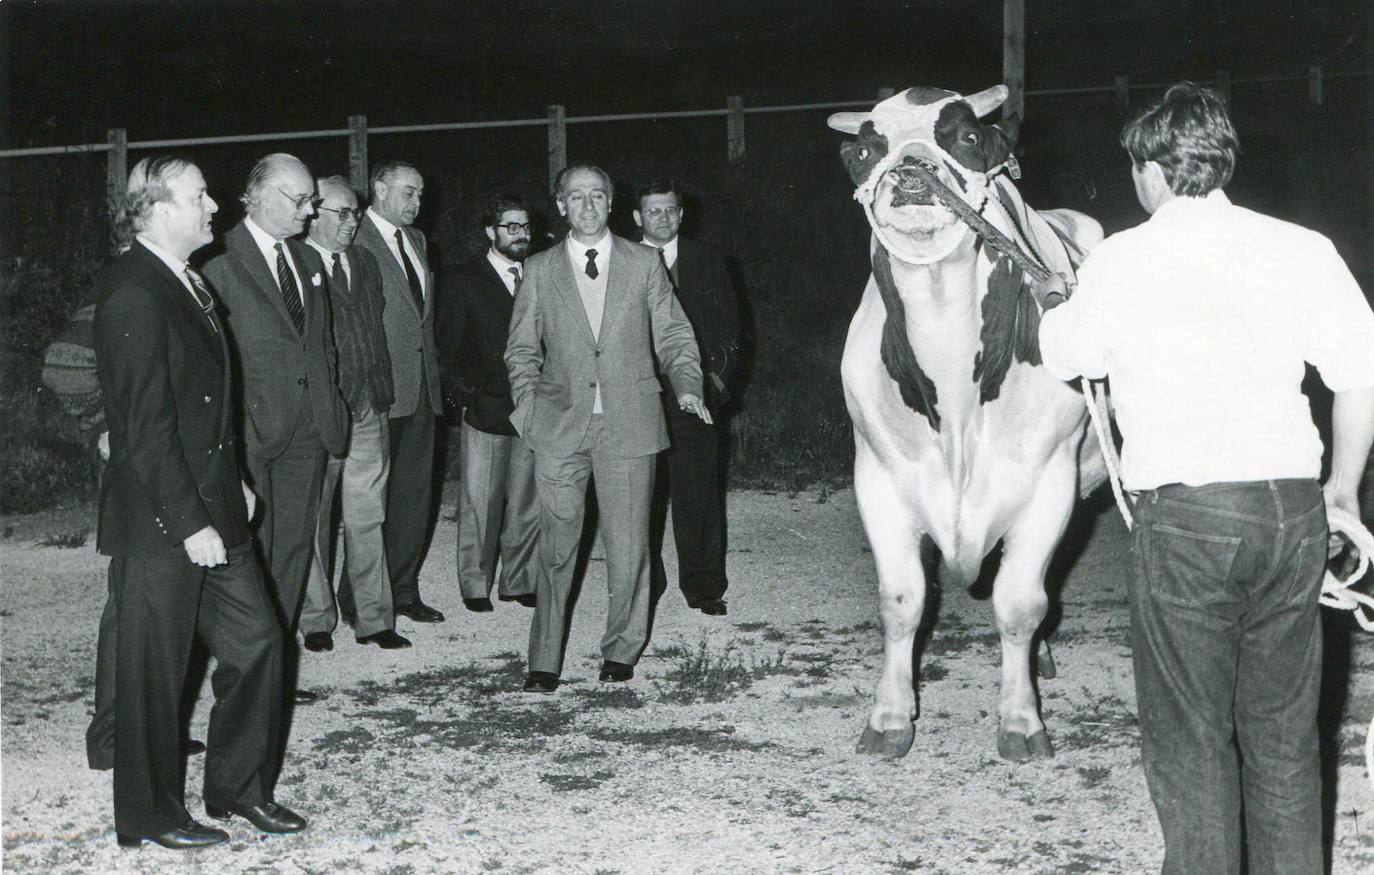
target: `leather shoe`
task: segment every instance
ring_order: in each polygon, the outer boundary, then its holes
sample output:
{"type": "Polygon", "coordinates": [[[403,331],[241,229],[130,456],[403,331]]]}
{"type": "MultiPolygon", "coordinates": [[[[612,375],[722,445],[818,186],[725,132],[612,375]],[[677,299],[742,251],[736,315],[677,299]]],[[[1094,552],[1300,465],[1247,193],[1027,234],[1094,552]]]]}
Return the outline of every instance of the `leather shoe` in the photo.
{"type": "Polygon", "coordinates": [[[411,641],[392,630],[383,630],[370,635],[356,638],[357,643],[364,645],[375,644],[385,650],[407,648],[411,647],[411,641]]]}
{"type": "Polygon", "coordinates": [[[725,601],[721,599],[710,599],[689,606],[702,612],[703,614],[711,616],[723,616],[727,614],[728,610],[725,601]]]}
{"type": "Polygon", "coordinates": [[[536,605],[536,596],[533,592],[515,595],[503,595],[499,596],[500,600],[506,602],[515,602],[528,608],[534,608],[536,605]]]}
{"type": "Polygon", "coordinates": [[[304,818],[287,808],[274,802],[268,802],[258,806],[229,806],[222,808],[207,803],[205,807],[207,815],[219,820],[228,820],[235,814],[249,821],[261,831],[269,833],[294,833],[305,829],[308,824],[304,818]]]}
{"type": "Polygon", "coordinates": [[[598,679],[603,682],[625,682],[631,680],[634,675],[634,667],[628,664],[607,660],[602,665],[598,679]]]}
{"type": "Polygon", "coordinates": [[[532,693],[549,694],[556,691],[560,682],[559,676],[548,672],[532,671],[527,676],[523,685],[523,691],[532,693]]]}
{"type": "Polygon", "coordinates": [[[472,612],[490,612],[494,610],[494,606],[489,598],[464,598],[463,602],[466,609],[472,612]]]}
{"type": "Polygon", "coordinates": [[[415,622],[428,623],[444,622],[445,617],[441,612],[418,601],[407,605],[399,605],[395,607],[395,614],[407,617],[415,622]]]}
{"type": "Polygon", "coordinates": [[[312,652],[332,651],[333,647],[332,635],[326,632],[312,632],[304,635],[304,648],[312,652]]]}
{"type": "Polygon", "coordinates": [[[201,848],[225,842],[230,838],[226,831],[204,825],[191,819],[184,825],[176,829],[154,835],[140,836],[117,834],[117,844],[123,848],[138,848],[145,839],[166,848],[176,850],[201,848]]]}
{"type": "Polygon", "coordinates": [[[293,694],[293,701],[297,704],[311,704],[317,702],[320,698],[319,694],[309,690],[297,688],[293,694]]]}

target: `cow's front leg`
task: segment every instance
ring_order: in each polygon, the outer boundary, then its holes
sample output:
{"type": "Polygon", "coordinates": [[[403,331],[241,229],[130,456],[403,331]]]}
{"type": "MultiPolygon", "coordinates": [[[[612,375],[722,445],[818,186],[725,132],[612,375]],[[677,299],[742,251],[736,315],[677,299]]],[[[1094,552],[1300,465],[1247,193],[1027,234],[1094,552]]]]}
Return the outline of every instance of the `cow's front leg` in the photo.
{"type": "Polygon", "coordinates": [[[1002,654],[998,749],[1002,758],[1015,762],[1054,757],[1053,748],[1040,716],[1030,663],[1032,643],[1046,613],[1047,603],[1044,580],[1048,565],[1067,524],[1075,496],[1073,471],[1065,466],[1052,464],[1045,472],[1032,499],[1005,537],[1002,563],[994,584],[993,601],[1002,654]]]}
{"type": "Polygon", "coordinates": [[[919,534],[912,509],[893,486],[896,479],[873,459],[871,454],[861,445],[856,455],[855,476],[856,498],[876,564],[879,581],[880,611],[884,634],[884,661],[873,707],[855,751],[896,759],[906,755],[913,743],[916,706],[912,672],[913,639],[923,611],[926,584],[919,554],[919,534]]]}

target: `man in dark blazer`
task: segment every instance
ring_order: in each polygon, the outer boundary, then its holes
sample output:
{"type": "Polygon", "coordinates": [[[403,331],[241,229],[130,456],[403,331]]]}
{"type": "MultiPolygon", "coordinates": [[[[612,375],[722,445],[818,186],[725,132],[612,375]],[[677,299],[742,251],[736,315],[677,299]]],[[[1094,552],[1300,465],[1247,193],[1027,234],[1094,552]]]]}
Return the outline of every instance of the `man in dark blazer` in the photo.
{"type": "MultiPolygon", "coordinates": [[[[349,414],[338,392],[335,350],[322,263],[316,253],[297,239],[317,202],[314,179],[303,161],[279,152],[260,159],[250,173],[243,199],[248,215],[225,236],[225,252],[208,262],[204,272],[223,303],[230,340],[242,381],[239,402],[246,462],[252,485],[264,505],[258,536],[266,569],[274,587],[284,626],[293,637],[311,562],[321,483],[327,456],[345,453],[349,414]]],[[[288,671],[297,702],[315,700],[313,692],[294,689],[294,671],[288,671]]],[[[294,665],[295,646],[287,653],[288,669],[294,665]]]]}
{"type": "Polygon", "coordinates": [[[395,398],[389,411],[391,467],[384,532],[395,612],[417,622],[442,622],[444,614],[421,601],[418,578],[432,533],[434,464],[436,445],[436,418],[442,411],[441,388],[434,334],[434,276],[429,267],[425,236],[413,226],[421,205],[424,181],[414,166],[397,160],[379,163],[370,177],[372,200],[357,233],[356,244],[372,253],[381,268],[385,300],[384,321],[392,367],[392,379],[395,398]]]}
{"type": "Polygon", "coordinates": [[[709,422],[711,417],[702,400],[702,379],[696,341],[673,292],[661,261],[651,250],[612,235],[607,227],[613,192],[611,181],[602,169],[581,164],[561,171],[555,185],[557,206],[572,228],[563,242],[526,260],[525,278],[515,299],[506,358],[515,406],[510,421],[534,449],[536,484],[540,501],[539,578],[525,691],[551,694],[559,685],[567,627],[566,606],[581,534],[587,483],[593,475],[605,538],[609,601],[606,632],[602,640],[601,681],[627,682],[647,641],[650,594],[648,523],[656,454],[668,445],[654,358],[671,383],[679,406],[709,422]]]}
{"type": "Polygon", "coordinates": [[[134,848],[146,839],[175,850],[226,842],[228,833],[195,822],[185,807],[178,712],[194,638],[199,635],[216,661],[204,791],[207,814],[224,820],[237,813],[267,832],[295,832],[307,826],[303,818],[272,801],[281,725],[282,631],[252,550],[248,525],[251,493],[241,479],[236,454],[229,350],[212,295],[186,262],[192,252],[211,241],[210,220],[217,208],[197,166],[175,156],[140,160],[129,177],[125,210],[138,239],[97,280],[94,343],[109,428],[111,454],[100,494],[98,550],[112,557],[110,573],[117,610],[114,806],[119,845],[134,848]]]}
{"type": "Polygon", "coordinates": [[[531,228],[528,205],[520,198],[500,193],[489,200],[481,220],[491,246],[481,259],[446,276],[441,292],[438,331],[440,353],[451,383],[466,407],[462,428],[458,509],[457,576],[465,607],[476,612],[491,611],[499,545],[501,573],[499,599],[535,606],[537,563],[534,556],[538,531],[538,499],[534,484],[534,455],[528,443],[514,431],[509,419],[513,406],[504,356],[514,298],[521,282],[521,267],[529,250],[531,228]]]}
{"type": "Polygon", "coordinates": [[[678,236],[684,213],[681,193],[675,181],[658,178],[639,188],[633,218],[642,231],[642,242],[661,253],[679,301],[695,331],[705,377],[706,402],[717,424],[706,423],[670,404],[664,406],[671,443],[658,472],[668,476],[656,485],[651,557],[655,592],[667,588],[661,552],[670,496],[679,586],[689,606],[709,615],[726,615],[727,607],[723,597],[727,589],[725,509],[719,455],[722,438],[722,409],[730,397],[729,387],[739,362],[739,324],[737,298],[724,258],[713,247],[678,236]]]}

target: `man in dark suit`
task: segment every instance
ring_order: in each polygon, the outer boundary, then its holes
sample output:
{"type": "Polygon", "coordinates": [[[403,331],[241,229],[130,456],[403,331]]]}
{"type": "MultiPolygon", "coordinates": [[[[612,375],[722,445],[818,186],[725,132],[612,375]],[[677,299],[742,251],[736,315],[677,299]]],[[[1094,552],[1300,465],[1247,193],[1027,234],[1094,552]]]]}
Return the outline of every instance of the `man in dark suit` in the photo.
{"type": "Polygon", "coordinates": [[[161,157],[140,160],[130,175],[125,209],[138,239],[97,279],[94,342],[109,428],[111,455],[100,494],[98,549],[109,557],[117,612],[114,804],[119,845],[136,848],[145,839],[175,850],[226,842],[228,833],[193,821],[185,806],[178,711],[194,637],[199,634],[216,660],[204,792],[207,814],[224,820],[237,813],[267,832],[294,832],[306,827],[305,819],[272,801],[281,720],[282,632],[252,550],[248,528],[251,493],[239,476],[233,424],[229,351],[211,293],[186,263],[191,253],[211,241],[210,219],[216,208],[198,168],[185,158],[161,157]]]}
{"type": "MultiPolygon", "coordinates": [[[[204,271],[223,302],[228,330],[242,380],[239,402],[248,475],[265,508],[257,531],[264,563],[275,591],[284,626],[293,637],[311,562],[320,491],[327,456],[345,453],[349,415],[337,389],[336,357],[323,266],[317,254],[294,237],[302,232],[318,201],[314,181],[305,164],[291,155],[275,153],[260,159],[251,171],[242,200],[248,215],[225,236],[225,252],[208,262],[204,271]]],[[[316,700],[315,693],[295,688],[294,671],[288,671],[297,703],[316,700]]],[[[287,654],[289,670],[295,665],[295,646],[287,654]]]]}
{"type": "Polygon", "coordinates": [[[531,228],[528,205],[521,198],[502,194],[490,198],[481,221],[491,245],[484,257],[446,277],[440,298],[439,345],[448,375],[467,408],[462,427],[458,508],[457,577],[465,606],[475,612],[491,611],[499,544],[501,573],[499,599],[535,606],[537,565],[534,555],[538,531],[538,501],[534,483],[534,454],[529,445],[511,426],[509,417],[513,407],[504,356],[514,298],[521,282],[521,266],[529,250],[531,228]]]}
{"type": "Polygon", "coordinates": [[[411,646],[409,640],[395,632],[392,596],[383,538],[389,464],[387,411],[393,399],[390,362],[383,323],[384,302],[380,271],[372,254],[352,244],[361,215],[356,195],[342,176],[329,176],[316,181],[321,200],[308,231],[307,244],[320,255],[327,275],[335,341],[338,352],[340,390],[352,418],[347,456],[328,459],[320,501],[315,546],[299,624],[306,649],[313,651],[333,650],[332,632],[338,618],[330,572],[330,559],[335,534],[333,510],[335,493],[342,487],[341,505],[346,560],[342,574],[349,582],[354,604],[343,606],[351,617],[357,642],[394,650],[411,646]]]}
{"type": "Polygon", "coordinates": [[[506,356],[514,403],[511,423],[534,449],[536,484],[540,502],[539,578],[525,691],[551,694],[559,685],[567,625],[566,606],[581,534],[588,478],[593,476],[605,534],[609,603],[600,680],[627,682],[647,641],[650,593],[648,524],[656,454],[668,445],[654,360],[672,384],[679,406],[708,422],[696,341],[659,258],[645,247],[614,236],[607,227],[614,188],[602,169],[581,164],[562,170],[555,184],[557,206],[572,228],[563,242],[526,260],[525,278],[515,299],[506,356]]]}
{"type": "Polygon", "coordinates": [[[356,244],[371,253],[380,265],[385,299],[384,320],[390,358],[395,399],[389,410],[391,467],[384,534],[395,612],[417,622],[442,622],[444,614],[421,601],[418,578],[432,532],[434,458],[436,447],[436,416],[442,411],[440,378],[434,336],[434,277],[429,268],[425,235],[413,226],[421,205],[424,183],[415,166],[397,160],[379,163],[370,177],[372,200],[358,232],[356,244]]]}
{"type": "MultiPolygon", "coordinates": [[[[706,423],[670,404],[665,406],[670,445],[658,472],[668,475],[656,485],[651,557],[655,591],[667,588],[661,553],[669,496],[671,504],[679,586],[689,606],[707,615],[726,615],[727,607],[723,597],[727,589],[725,517],[718,452],[723,438],[718,424],[706,423]]],[[[661,253],[678,300],[695,330],[705,377],[706,403],[717,423],[730,396],[729,387],[739,361],[739,318],[735,290],[723,257],[713,247],[678,236],[684,213],[680,189],[672,179],[656,179],[639,188],[633,218],[642,231],[642,242],[661,253]]]]}

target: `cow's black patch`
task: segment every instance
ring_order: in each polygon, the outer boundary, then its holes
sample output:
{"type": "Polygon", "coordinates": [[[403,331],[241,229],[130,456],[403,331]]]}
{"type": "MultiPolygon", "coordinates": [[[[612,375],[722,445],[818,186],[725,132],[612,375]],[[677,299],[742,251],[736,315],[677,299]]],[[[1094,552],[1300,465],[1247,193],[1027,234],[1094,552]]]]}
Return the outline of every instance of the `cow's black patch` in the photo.
{"type": "Polygon", "coordinates": [[[867,180],[875,165],[887,155],[889,146],[887,138],[877,133],[872,121],[865,121],[861,126],[855,140],[841,145],[841,157],[855,185],[861,184],[867,180]]]}
{"type": "Polygon", "coordinates": [[[980,387],[980,403],[989,403],[999,396],[1002,383],[1014,360],[1035,365],[1041,362],[1038,340],[1040,313],[1029,290],[1024,272],[1010,259],[989,247],[983,251],[993,263],[982,305],[981,351],[975,356],[972,378],[980,387]]]}
{"type": "Polygon", "coordinates": [[[1001,121],[993,125],[982,124],[968,103],[961,100],[952,102],[942,107],[934,128],[935,142],[966,168],[980,173],[1002,164],[1012,152],[1019,125],[1014,119],[1001,121]]]}
{"type": "Polygon", "coordinates": [[[897,382],[904,404],[927,419],[932,429],[938,432],[940,427],[940,417],[936,409],[937,395],[935,384],[920,369],[907,334],[904,305],[892,274],[890,257],[885,248],[878,245],[873,256],[874,275],[886,312],[880,351],[881,359],[888,373],[897,382]]]}

